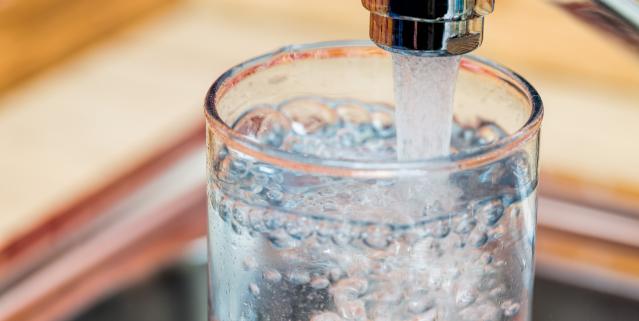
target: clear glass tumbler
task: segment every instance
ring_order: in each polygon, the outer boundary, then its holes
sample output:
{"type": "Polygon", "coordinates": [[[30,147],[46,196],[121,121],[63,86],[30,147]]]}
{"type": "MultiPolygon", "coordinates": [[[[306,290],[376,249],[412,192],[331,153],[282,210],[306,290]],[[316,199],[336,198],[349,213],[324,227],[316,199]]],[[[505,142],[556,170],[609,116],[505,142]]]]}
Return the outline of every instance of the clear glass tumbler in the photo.
{"type": "Polygon", "coordinates": [[[397,162],[395,152],[392,60],[388,53],[366,42],[337,42],[287,47],[236,66],[221,76],[210,89],[205,104],[207,121],[209,222],[209,319],[219,321],[336,321],[340,320],[377,321],[454,321],[529,320],[533,276],[539,132],[543,111],[539,96],[523,78],[506,69],[479,58],[463,57],[455,95],[455,122],[449,156],[417,161],[397,162]]]}

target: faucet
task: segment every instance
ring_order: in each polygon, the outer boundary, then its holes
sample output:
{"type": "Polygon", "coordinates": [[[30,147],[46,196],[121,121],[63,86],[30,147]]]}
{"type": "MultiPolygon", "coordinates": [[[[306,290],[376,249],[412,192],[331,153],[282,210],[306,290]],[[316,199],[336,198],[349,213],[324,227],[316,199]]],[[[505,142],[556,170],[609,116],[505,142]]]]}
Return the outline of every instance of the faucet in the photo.
{"type": "Polygon", "coordinates": [[[494,6],[494,0],[362,0],[362,4],[370,13],[370,37],[374,43],[386,50],[422,56],[448,56],[465,54],[479,47],[483,40],[484,16],[492,13],[494,6]]]}
{"type": "MultiPolygon", "coordinates": [[[[362,4],[370,13],[370,38],[378,46],[389,51],[422,56],[448,56],[465,54],[479,47],[482,43],[485,17],[494,11],[494,0],[362,0],[362,4]]],[[[639,0],[551,0],[573,15],[606,32],[623,41],[631,49],[639,53],[639,0]]]]}

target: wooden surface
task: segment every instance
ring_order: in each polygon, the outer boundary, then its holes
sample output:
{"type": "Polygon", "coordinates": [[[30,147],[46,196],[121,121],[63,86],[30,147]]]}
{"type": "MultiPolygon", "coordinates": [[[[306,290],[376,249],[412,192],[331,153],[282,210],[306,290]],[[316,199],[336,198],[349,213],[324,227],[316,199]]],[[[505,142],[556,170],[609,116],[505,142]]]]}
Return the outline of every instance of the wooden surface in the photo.
{"type": "Polygon", "coordinates": [[[538,228],[536,251],[536,273],[542,277],[577,286],[636,300],[639,299],[639,252],[636,247],[625,246],[617,243],[604,241],[598,238],[587,237],[543,227],[538,228]]]}
{"type": "MultiPolygon", "coordinates": [[[[46,215],[99,188],[118,175],[135,166],[154,151],[170,143],[177,135],[202,122],[201,102],[209,84],[228,67],[245,59],[286,44],[338,39],[367,37],[367,15],[358,1],[330,0],[320,2],[289,0],[193,0],[183,2],[170,11],[88,50],[73,60],[61,64],[4,95],[0,100],[0,244],[46,220],[46,215]]],[[[639,152],[633,139],[639,136],[639,89],[639,60],[543,1],[531,0],[499,1],[495,14],[489,17],[485,43],[478,53],[521,72],[539,89],[547,108],[542,141],[543,172],[577,178],[585,184],[595,183],[604,188],[613,187],[630,193],[639,191],[639,152]]]]}
{"type": "Polygon", "coordinates": [[[20,238],[12,241],[8,247],[0,248],[0,321],[46,321],[67,320],[95,301],[108,295],[129,283],[143,279],[185,254],[185,248],[194,240],[206,234],[206,187],[200,169],[204,167],[204,126],[197,126],[166,149],[160,150],[115,181],[69,207],[52,213],[47,221],[20,238]]]}
{"type": "Polygon", "coordinates": [[[78,51],[78,49],[130,24],[134,20],[175,0],[112,0],[106,1],[88,0],[7,0],[0,2],[0,69],[0,91],[35,73],[44,67],[60,60],[78,51]]]}

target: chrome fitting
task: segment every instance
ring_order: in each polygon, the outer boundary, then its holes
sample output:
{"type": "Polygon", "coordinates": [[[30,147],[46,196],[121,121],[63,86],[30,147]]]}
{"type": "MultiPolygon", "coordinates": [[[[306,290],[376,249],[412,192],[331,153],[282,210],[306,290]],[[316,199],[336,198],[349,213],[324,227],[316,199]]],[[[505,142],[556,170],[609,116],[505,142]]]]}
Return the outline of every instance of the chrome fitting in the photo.
{"type": "Polygon", "coordinates": [[[460,55],[471,51],[479,47],[482,42],[484,17],[492,12],[494,7],[494,0],[362,0],[363,6],[370,11],[370,38],[379,46],[390,51],[422,56],[441,56],[460,55]]]}

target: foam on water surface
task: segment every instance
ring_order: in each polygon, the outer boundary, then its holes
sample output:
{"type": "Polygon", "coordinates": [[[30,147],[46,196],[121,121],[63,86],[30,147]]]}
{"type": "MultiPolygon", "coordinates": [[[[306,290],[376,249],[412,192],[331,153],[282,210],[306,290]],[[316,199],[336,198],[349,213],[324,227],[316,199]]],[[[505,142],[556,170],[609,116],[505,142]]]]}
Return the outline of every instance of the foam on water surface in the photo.
{"type": "Polygon", "coordinates": [[[407,160],[426,159],[449,154],[452,128],[453,106],[453,99],[458,69],[460,60],[459,56],[445,57],[423,57],[399,54],[393,54],[395,99],[396,103],[395,116],[397,136],[397,156],[399,160],[407,160]]]}

